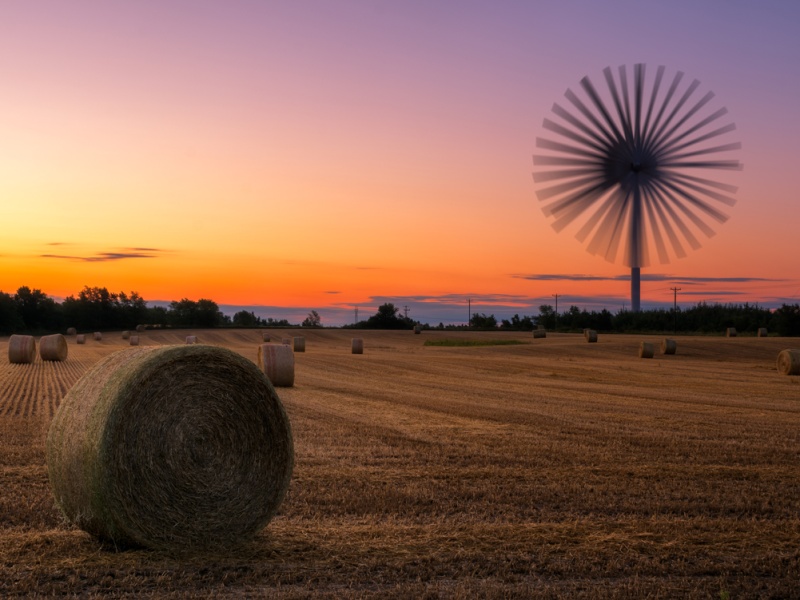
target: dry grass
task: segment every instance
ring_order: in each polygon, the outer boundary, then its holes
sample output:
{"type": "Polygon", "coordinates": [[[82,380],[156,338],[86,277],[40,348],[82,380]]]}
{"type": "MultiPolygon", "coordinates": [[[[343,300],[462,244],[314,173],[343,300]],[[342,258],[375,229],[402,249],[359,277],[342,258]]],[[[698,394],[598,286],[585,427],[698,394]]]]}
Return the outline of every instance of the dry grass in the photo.
{"type": "MultiPolygon", "coordinates": [[[[294,478],[278,516],[256,540],[229,553],[180,559],[157,552],[108,550],[82,532],[64,527],[50,495],[44,458],[44,439],[55,405],[80,374],[112,350],[128,346],[116,335],[102,345],[73,347],[65,363],[0,364],[0,470],[0,595],[72,594],[84,596],[353,598],[374,597],[710,598],[797,597],[800,574],[800,378],[777,374],[774,360],[780,350],[800,343],[780,338],[678,338],[679,354],[637,360],[638,336],[604,336],[592,345],[579,335],[551,335],[536,344],[477,347],[424,347],[424,340],[457,337],[455,333],[360,332],[371,352],[353,358],[347,331],[308,331],[309,351],[297,357],[295,387],[278,390],[293,424],[296,458],[294,478]]],[[[255,331],[206,331],[202,340],[230,348],[255,361],[261,334],[255,331]]],[[[150,332],[143,344],[182,343],[179,333],[150,332]]],[[[528,340],[530,334],[470,333],[463,338],[528,340]]]]}

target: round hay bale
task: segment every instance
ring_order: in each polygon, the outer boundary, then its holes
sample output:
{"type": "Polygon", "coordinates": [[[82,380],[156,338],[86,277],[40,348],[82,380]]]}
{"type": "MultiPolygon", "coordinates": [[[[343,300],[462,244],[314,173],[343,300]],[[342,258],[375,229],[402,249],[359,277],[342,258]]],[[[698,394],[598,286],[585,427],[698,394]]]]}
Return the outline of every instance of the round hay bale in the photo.
{"type": "Polygon", "coordinates": [[[35,362],[36,350],[36,342],[34,337],[29,335],[19,335],[15,334],[10,336],[8,344],[8,358],[10,363],[15,364],[28,364],[35,362]]]}
{"type": "Polygon", "coordinates": [[[734,327],[730,327],[726,329],[726,337],[736,337],[737,335],[736,329],[734,327]]]}
{"type": "Polygon", "coordinates": [[[145,325],[141,324],[140,324],[135,327],[137,332],[144,332],[146,328],[145,325]]]}
{"type": "Polygon", "coordinates": [[[186,336],[185,341],[186,344],[196,344],[198,343],[197,338],[197,336],[193,335],[188,335],[190,336],[186,336]]]}
{"type": "Polygon", "coordinates": [[[305,352],[305,337],[293,337],[293,346],[294,352],[305,352]]]}
{"type": "Polygon", "coordinates": [[[787,349],[779,352],[777,359],[777,370],[784,375],[800,375],[800,349],[787,349]]]}
{"type": "Polygon", "coordinates": [[[584,328],[583,331],[584,338],[588,340],[589,333],[591,330],[587,328],[584,328]]]}
{"type": "Polygon", "coordinates": [[[212,550],[246,541],[264,527],[277,510],[287,490],[293,466],[293,445],[289,420],[272,385],[251,361],[225,348],[204,345],[129,348],[110,355],[90,369],[65,396],[50,426],[46,444],[49,479],[56,502],[67,520],[100,539],[120,547],[144,547],[173,551],[212,550]]]}
{"type": "Polygon", "coordinates": [[[139,344],[139,336],[137,335],[132,335],[129,340],[129,344],[132,346],[138,346],[139,344]]]}
{"type": "Polygon", "coordinates": [[[102,333],[100,332],[94,332],[93,336],[95,341],[102,341],[102,333]]]}
{"type": "Polygon", "coordinates": [[[768,336],[768,332],[767,328],[763,327],[757,329],[757,337],[766,337],[768,336]]]}
{"type": "Polygon", "coordinates": [[[674,339],[666,338],[662,341],[661,348],[661,352],[666,355],[673,355],[676,353],[677,345],[676,341],[674,339]]]}
{"type": "Polygon", "coordinates": [[[588,329],[585,335],[585,337],[587,342],[592,343],[596,343],[597,341],[597,332],[594,330],[588,329]]]}
{"type": "Polygon", "coordinates": [[[69,327],[68,329],[67,327],[67,335],[72,336],[77,334],[77,329],[73,327],[69,327]]]}
{"type": "Polygon", "coordinates": [[[127,340],[129,339],[131,334],[130,331],[126,330],[124,331],[122,331],[122,339],[127,340]]]}
{"type": "Polygon", "coordinates": [[[295,362],[293,349],[288,345],[282,344],[283,345],[261,344],[258,349],[258,365],[272,384],[277,387],[292,387],[294,383],[295,362]]]}
{"type": "Polygon", "coordinates": [[[271,337],[269,333],[263,333],[262,331],[262,342],[269,342],[271,341],[271,337]]]}
{"type": "Polygon", "coordinates": [[[413,330],[414,332],[414,334],[421,334],[422,330],[422,329],[421,325],[415,325],[413,330]]]}
{"type": "Polygon", "coordinates": [[[533,338],[536,339],[541,339],[546,338],[546,331],[542,329],[538,329],[533,331],[533,338]]]}
{"type": "Polygon", "coordinates": [[[351,341],[351,350],[352,354],[363,354],[363,350],[364,346],[362,338],[353,338],[351,341]]]}
{"type": "Polygon", "coordinates": [[[47,361],[63,361],[67,359],[68,355],[68,346],[65,337],[61,334],[54,334],[52,335],[44,336],[40,339],[39,346],[39,351],[41,359],[47,361]]]}
{"type": "Polygon", "coordinates": [[[77,334],[76,337],[76,343],[79,344],[85,344],[86,338],[85,339],[85,334],[77,334]]]}
{"type": "Polygon", "coordinates": [[[654,344],[650,342],[644,342],[644,341],[640,343],[639,352],[639,358],[653,358],[655,351],[654,344]]]}

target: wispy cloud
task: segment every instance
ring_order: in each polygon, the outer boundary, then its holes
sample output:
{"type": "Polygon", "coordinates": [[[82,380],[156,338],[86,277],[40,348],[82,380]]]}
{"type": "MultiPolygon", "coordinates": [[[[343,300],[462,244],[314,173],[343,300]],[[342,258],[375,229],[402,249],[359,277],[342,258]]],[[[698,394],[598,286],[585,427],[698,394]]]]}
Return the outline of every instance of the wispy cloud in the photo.
{"type": "Polygon", "coordinates": [[[323,293],[331,295],[341,294],[343,292],[339,291],[329,290],[331,291],[326,291],[323,293]]]}
{"type": "MultiPolygon", "coordinates": [[[[129,259],[156,258],[166,251],[154,248],[126,248],[115,251],[100,252],[93,255],[86,256],[59,254],[41,254],[40,257],[43,258],[67,260],[87,262],[102,262],[124,260],[129,259]]],[[[50,245],[60,245],[60,243],[51,243],[50,245]]]]}
{"type": "MultiPolygon", "coordinates": [[[[668,274],[644,273],[640,276],[642,281],[683,283],[687,285],[709,283],[737,283],[760,282],[774,282],[787,281],[784,279],[778,279],[754,277],[691,277],[668,274]]],[[[513,274],[512,278],[540,281],[627,281],[631,278],[628,274],[611,276],[602,276],[582,274],[513,274]]]]}

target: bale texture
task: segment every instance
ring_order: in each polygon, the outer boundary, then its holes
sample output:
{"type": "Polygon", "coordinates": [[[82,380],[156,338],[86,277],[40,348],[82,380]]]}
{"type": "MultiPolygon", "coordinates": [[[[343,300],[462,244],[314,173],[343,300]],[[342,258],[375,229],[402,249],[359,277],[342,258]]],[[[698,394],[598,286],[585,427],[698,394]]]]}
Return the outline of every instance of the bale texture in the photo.
{"type": "Polygon", "coordinates": [[[73,327],[69,327],[68,329],[67,327],[67,335],[71,335],[70,336],[78,334],[77,333],[77,329],[73,327]]]}
{"type": "Polygon", "coordinates": [[[263,372],[272,384],[277,387],[292,387],[294,383],[295,362],[293,349],[288,345],[283,345],[261,344],[258,349],[258,366],[263,372]]]}
{"type": "Polygon", "coordinates": [[[777,359],[777,370],[784,375],[800,375],[800,349],[787,349],[779,352],[777,359]]]}
{"type": "Polygon", "coordinates": [[[85,339],[85,334],[77,334],[76,337],[76,343],[79,344],[85,344],[86,338],[85,339]]]}
{"type": "Polygon", "coordinates": [[[102,341],[102,333],[100,332],[94,332],[93,336],[95,341],[102,341]]]}
{"type": "Polygon", "coordinates": [[[666,338],[662,341],[661,350],[663,354],[668,355],[673,355],[676,353],[677,345],[676,341],[674,339],[666,338]]]}
{"type": "Polygon", "coordinates": [[[590,343],[596,343],[597,341],[597,332],[594,330],[588,329],[590,330],[586,330],[585,335],[586,341],[590,343]]]}
{"type": "Polygon", "coordinates": [[[757,329],[757,337],[767,337],[768,335],[768,329],[764,327],[762,327],[757,329]]]}
{"type": "Polygon", "coordinates": [[[363,354],[363,350],[364,346],[362,338],[353,338],[351,342],[351,350],[352,354],[363,354]]]}
{"type": "Polygon", "coordinates": [[[68,346],[65,337],[61,334],[54,334],[52,335],[44,336],[40,339],[39,346],[39,350],[41,359],[47,361],[63,361],[67,359],[68,355],[68,346]]]}
{"type": "Polygon", "coordinates": [[[129,340],[129,344],[132,346],[138,346],[139,344],[139,336],[137,335],[132,335],[129,340]]]}
{"type": "Polygon", "coordinates": [[[197,336],[193,335],[189,335],[191,336],[186,336],[185,341],[186,344],[196,344],[198,343],[197,338],[197,336]]]}
{"type": "Polygon", "coordinates": [[[295,352],[305,352],[305,337],[293,337],[293,348],[295,352]]]}
{"type": "Polygon", "coordinates": [[[734,327],[730,327],[726,329],[726,337],[735,337],[737,336],[737,332],[735,328],[734,327]]]}
{"type": "Polygon", "coordinates": [[[655,351],[654,344],[650,342],[644,342],[644,341],[640,343],[639,352],[639,358],[653,358],[655,351]]]}
{"type": "Polygon", "coordinates": [[[205,345],[128,348],[106,357],[83,376],[66,395],[53,420],[47,437],[47,460],[50,483],[56,502],[67,520],[104,541],[123,547],[145,547],[170,551],[212,550],[237,544],[255,535],[273,517],[287,490],[293,466],[293,445],[289,421],[275,390],[252,362],[227,349],[205,345]]]}
{"type": "Polygon", "coordinates": [[[538,329],[533,331],[533,338],[536,339],[541,339],[546,338],[546,331],[542,329],[538,329]]]}
{"type": "Polygon", "coordinates": [[[122,339],[127,340],[130,338],[131,334],[129,330],[124,330],[126,331],[122,331],[122,339]]]}
{"type": "Polygon", "coordinates": [[[262,333],[262,341],[265,342],[269,342],[271,341],[271,337],[269,333],[262,333]]]}
{"type": "Polygon", "coordinates": [[[36,344],[34,336],[24,335],[17,335],[15,334],[10,336],[8,344],[8,358],[10,363],[17,364],[28,364],[35,362],[36,350],[36,344]]]}

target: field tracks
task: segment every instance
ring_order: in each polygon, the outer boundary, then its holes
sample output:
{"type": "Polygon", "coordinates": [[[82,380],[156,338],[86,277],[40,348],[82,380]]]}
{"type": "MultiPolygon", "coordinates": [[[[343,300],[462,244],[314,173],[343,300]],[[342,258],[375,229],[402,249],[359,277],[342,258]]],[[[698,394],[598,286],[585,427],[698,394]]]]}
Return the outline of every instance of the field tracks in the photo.
{"type": "Polygon", "coordinates": [[[0,416],[21,417],[52,417],[62,398],[88,367],[89,363],[72,358],[62,362],[37,360],[32,364],[0,364],[0,416]]]}

